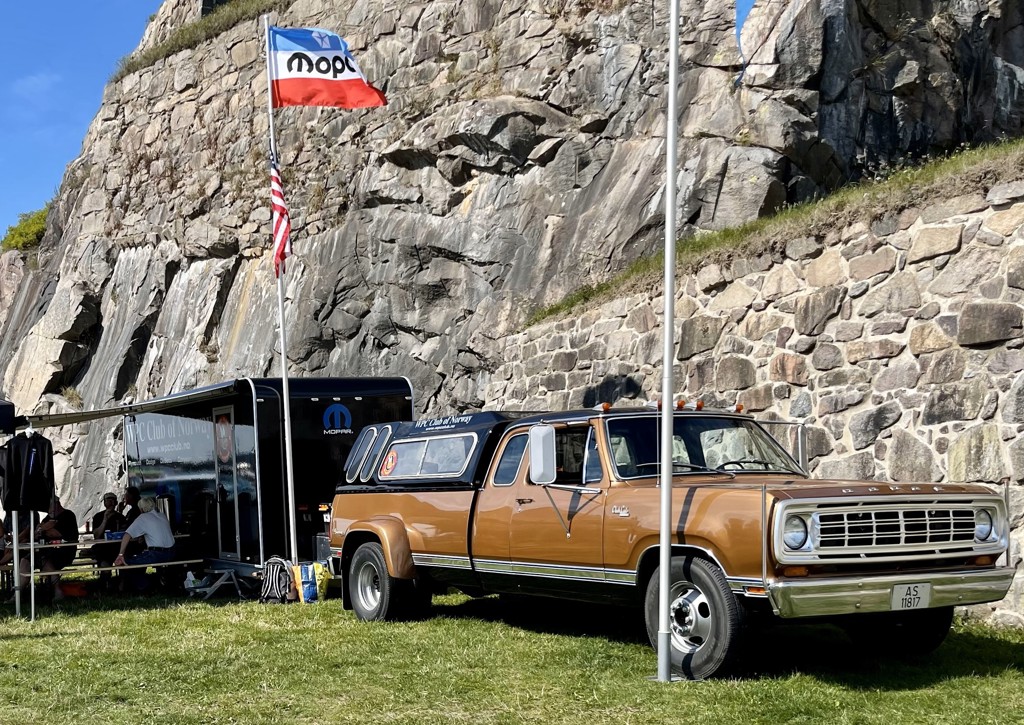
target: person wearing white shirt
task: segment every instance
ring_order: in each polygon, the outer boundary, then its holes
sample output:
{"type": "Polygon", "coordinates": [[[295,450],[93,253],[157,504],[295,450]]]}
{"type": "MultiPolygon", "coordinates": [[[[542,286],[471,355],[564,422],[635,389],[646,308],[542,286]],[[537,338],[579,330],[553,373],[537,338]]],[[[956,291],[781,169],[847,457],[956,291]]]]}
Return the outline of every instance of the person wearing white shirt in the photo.
{"type": "MultiPolygon", "coordinates": [[[[174,549],[175,540],[168,520],[156,510],[156,500],[151,497],[144,497],[139,502],[140,515],[129,525],[121,541],[120,552],[114,562],[114,566],[152,564],[164,563],[173,560],[175,554],[174,549]],[[145,538],[145,548],[139,553],[125,558],[125,553],[131,541],[145,538]]],[[[135,583],[140,584],[145,580],[138,576],[135,583]]],[[[131,572],[145,572],[143,568],[131,572]]]]}

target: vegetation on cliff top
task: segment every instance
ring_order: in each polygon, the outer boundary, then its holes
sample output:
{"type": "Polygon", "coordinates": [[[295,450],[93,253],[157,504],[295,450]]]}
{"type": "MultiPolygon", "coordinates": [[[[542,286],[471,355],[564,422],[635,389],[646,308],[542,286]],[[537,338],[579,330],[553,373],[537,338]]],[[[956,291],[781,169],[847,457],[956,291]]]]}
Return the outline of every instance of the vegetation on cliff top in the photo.
{"type": "Polygon", "coordinates": [[[9,226],[0,246],[3,251],[16,250],[28,250],[38,246],[45,232],[46,217],[49,209],[48,205],[37,211],[19,214],[19,220],[15,225],[9,226]]]}
{"type": "Polygon", "coordinates": [[[291,4],[292,0],[232,0],[199,20],[185,25],[175,30],[166,40],[140,52],[133,53],[122,58],[110,79],[111,83],[117,82],[130,74],[147,67],[178,52],[195,47],[201,43],[217,36],[233,27],[239,23],[273,11],[281,12],[291,4]]]}
{"type": "MultiPolygon", "coordinates": [[[[943,200],[974,193],[984,194],[995,184],[1024,179],[1024,138],[969,150],[919,166],[901,169],[883,179],[868,181],[846,187],[823,199],[786,208],[774,216],[761,218],[741,226],[681,239],[677,247],[677,275],[689,274],[708,264],[728,262],[731,258],[756,256],[766,252],[781,252],[790,240],[805,237],[825,237],[831,231],[839,230],[858,221],[870,223],[912,208],[922,208],[943,200]]],[[[565,315],[584,306],[593,307],[609,300],[644,289],[660,289],[663,279],[663,253],[640,259],[609,280],[580,288],[559,302],[535,312],[526,322],[526,326],[565,315]]]]}

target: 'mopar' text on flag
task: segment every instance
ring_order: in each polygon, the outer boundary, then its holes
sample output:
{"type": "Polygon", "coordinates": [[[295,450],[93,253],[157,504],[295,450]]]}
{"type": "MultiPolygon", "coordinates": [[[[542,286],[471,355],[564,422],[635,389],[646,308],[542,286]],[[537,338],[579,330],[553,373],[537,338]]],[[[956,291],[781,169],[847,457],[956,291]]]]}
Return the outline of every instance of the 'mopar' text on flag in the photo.
{"type": "Polygon", "coordinates": [[[382,92],[368,83],[343,39],[329,31],[317,29],[290,29],[271,27],[269,63],[273,106],[320,106],[350,108],[360,108],[386,105],[387,101],[382,92]]]}

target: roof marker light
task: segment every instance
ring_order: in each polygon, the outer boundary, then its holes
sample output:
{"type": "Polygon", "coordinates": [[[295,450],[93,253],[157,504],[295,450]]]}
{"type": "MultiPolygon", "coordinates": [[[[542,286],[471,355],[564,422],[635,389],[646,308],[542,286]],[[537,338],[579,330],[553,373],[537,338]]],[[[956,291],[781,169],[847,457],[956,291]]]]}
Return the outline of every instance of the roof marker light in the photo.
{"type": "Polygon", "coordinates": [[[704,403],[702,400],[698,400],[695,405],[695,409],[699,411],[704,409],[704,403]]]}
{"type": "Polygon", "coordinates": [[[682,399],[679,400],[675,402],[675,409],[678,410],[683,410],[685,409],[686,401],[682,399]]]}
{"type": "Polygon", "coordinates": [[[739,403],[738,403],[735,408],[737,413],[742,413],[744,409],[744,408],[743,404],[739,403]]]}
{"type": "Polygon", "coordinates": [[[601,410],[606,413],[610,411],[612,407],[610,403],[606,402],[604,402],[601,406],[601,410]]]}

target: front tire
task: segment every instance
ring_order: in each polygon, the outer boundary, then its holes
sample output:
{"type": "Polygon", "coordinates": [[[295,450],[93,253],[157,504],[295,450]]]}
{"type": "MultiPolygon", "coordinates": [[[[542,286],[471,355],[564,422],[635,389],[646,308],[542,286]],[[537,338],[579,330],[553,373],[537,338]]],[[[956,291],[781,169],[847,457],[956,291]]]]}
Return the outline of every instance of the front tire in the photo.
{"type": "Polygon", "coordinates": [[[357,618],[363,621],[374,621],[398,619],[398,592],[401,588],[401,580],[396,579],[389,574],[381,545],[376,542],[368,542],[359,546],[352,558],[347,579],[350,600],[357,618]]]}
{"type": "MultiPolygon", "coordinates": [[[[671,668],[674,673],[691,680],[702,680],[726,671],[738,648],[742,623],[742,610],[720,569],[706,560],[694,557],[672,557],[670,572],[670,618],[671,668]]],[[[648,583],[645,599],[645,617],[649,638],[654,648],[658,647],[660,568],[654,571],[648,583]]]]}

